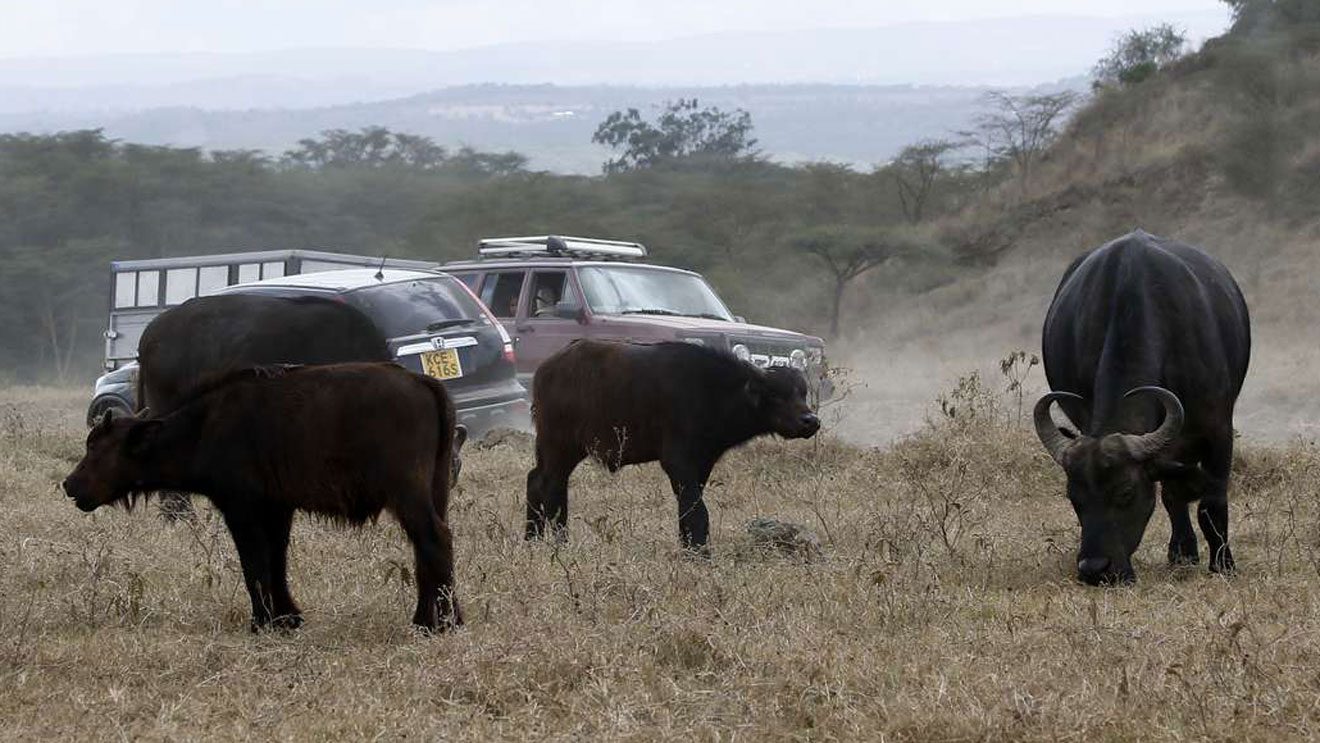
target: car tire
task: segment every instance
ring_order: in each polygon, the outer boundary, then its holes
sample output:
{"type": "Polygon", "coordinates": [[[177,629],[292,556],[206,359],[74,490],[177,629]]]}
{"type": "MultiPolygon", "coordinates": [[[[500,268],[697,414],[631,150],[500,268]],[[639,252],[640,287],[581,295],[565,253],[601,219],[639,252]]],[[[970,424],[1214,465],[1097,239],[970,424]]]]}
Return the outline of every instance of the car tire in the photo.
{"type": "Polygon", "coordinates": [[[87,418],[88,427],[95,425],[105,413],[109,413],[112,419],[115,418],[134,415],[134,413],[124,400],[117,397],[109,396],[94,400],[89,407],[87,418]]]}

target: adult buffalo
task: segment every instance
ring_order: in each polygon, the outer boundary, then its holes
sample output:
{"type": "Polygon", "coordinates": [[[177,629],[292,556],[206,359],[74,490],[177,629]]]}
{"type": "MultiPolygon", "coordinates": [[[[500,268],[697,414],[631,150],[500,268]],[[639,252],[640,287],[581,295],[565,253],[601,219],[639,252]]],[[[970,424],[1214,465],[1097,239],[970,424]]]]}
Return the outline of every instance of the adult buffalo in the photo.
{"type": "MultiPolygon", "coordinates": [[[[341,301],[319,297],[279,297],[250,294],[230,294],[195,298],[158,316],[146,328],[139,343],[137,408],[158,417],[173,412],[198,384],[231,371],[258,366],[283,364],[314,365],[350,362],[390,362],[393,358],[384,335],[364,313],[341,301]]],[[[187,513],[189,504],[184,496],[169,494],[161,500],[167,514],[187,513]]],[[[466,438],[466,429],[460,426],[456,435],[452,477],[456,479],[461,468],[460,450],[466,438]]]]}
{"type": "Polygon", "coordinates": [[[708,512],[701,496],[712,469],[725,451],[758,436],[774,433],[786,438],[810,438],[821,426],[808,404],[806,380],[799,371],[785,367],[762,371],[724,352],[685,343],[637,344],[584,340],[573,343],[549,358],[537,369],[533,383],[533,417],[536,430],[536,467],[528,474],[526,537],[542,536],[552,519],[561,535],[567,525],[569,475],[583,459],[592,455],[613,472],[625,465],[659,461],[669,478],[678,503],[681,538],[687,548],[704,552],[709,535],[708,512]]]}
{"type": "Polygon", "coordinates": [[[1228,540],[1227,492],[1233,449],[1232,412],[1248,366],[1250,347],[1249,312],[1239,288],[1225,266],[1195,247],[1136,231],[1080,257],[1066,270],[1046,317],[1043,334],[1044,367],[1052,390],[1035,405],[1034,418],[1040,441],[1067,474],[1067,494],[1082,526],[1077,575],[1088,584],[1134,580],[1131,560],[1154,510],[1156,481],[1173,528],[1167,555],[1172,563],[1195,563],[1199,561],[1197,540],[1189,519],[1188,504],[1199,500],[1198,519],[1210,551],[1209,569],[1216,572],[1232,571],[1234,563],[1228,540]],[[1077,434],[1055,426],[1049,411],[1056,401],[1079,430],[1077,434]]]}
{"type": "Polygon", "coordinates": [[[442,383],[388,363],[240,370],[198,387],[168,415],[160,418],[105,417],[89,432],[85,455],[62,486],[84,512],[149,491],[170,489],[197,493],[210,499],[226,522],[238,552],[252,606],[254,630],[269,625],[296,629],[303,621],[287,585],[287,551],[293,514],[299,509],[359,525],[388,509],[399,521],[415,548],[418,599],[412,622],[431,631],[462,622],[453,594],[452,538],[446,522],[455,411],[442,383]]]}

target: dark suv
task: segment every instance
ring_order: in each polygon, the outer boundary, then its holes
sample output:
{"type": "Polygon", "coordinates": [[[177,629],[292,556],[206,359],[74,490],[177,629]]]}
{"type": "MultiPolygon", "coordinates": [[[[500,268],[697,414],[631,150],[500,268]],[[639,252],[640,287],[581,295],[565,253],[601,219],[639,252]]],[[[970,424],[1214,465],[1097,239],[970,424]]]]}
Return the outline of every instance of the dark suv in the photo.
{"type": "MultiPolygon", "coordinates": [[[[384,268],[338,270],[281,277],[236,285],[214,292],[218,294],[242,293],[275,296],[326,296],[339,298],[367,314],[386,337],[398,363],[414,371],[424,373],[443,381],[458,410],[458,419],[477,438],[494,426],[524,426],[529,412],[525,391],[516,379],[513,343],[502,326],[464,285],[449,275],[435,271],[384,268]]],[[[107,376],[122,375],[128,397],[123,401],[131,411],[136,365],[130,365],[107,376]]],[[[98,397],[102,386],[98,380],[98,397]]]]}
{"type": "Polygon", "coordinates": [[[446,263],[442,268],[469,286],[505,326],[516,344],[518,376],[527,384],[540,362],[578,337],[649,342],[676,340],[723,349],[759,367],[790,366],[803,370],[820,400],[830,397],[830,384],[825,375],[824,344],[820,338],[786,330],[750,324],[733,315],[701,275],[691,271],[636,262],[646,256],[646,249],[638,243],[555,236],[486,239],[480,242],[477,260],[446,263]]]}

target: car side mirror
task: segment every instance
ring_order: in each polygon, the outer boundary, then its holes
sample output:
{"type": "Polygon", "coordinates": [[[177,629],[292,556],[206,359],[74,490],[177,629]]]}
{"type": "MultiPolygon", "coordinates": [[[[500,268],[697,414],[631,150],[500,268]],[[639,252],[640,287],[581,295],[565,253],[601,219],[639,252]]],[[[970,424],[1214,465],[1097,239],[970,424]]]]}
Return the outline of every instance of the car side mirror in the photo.
{"type": "Polygon", "coordinates": [[[734,315],[733,318],[734,322],[742,324],[746,324],[746,317],[739,315],[734,315]]]}
{"type": "Polygon", "coordinates": [[[587,319],[585,308],[576,302],[572,301],[560,301],[554,307],[553,312],[553,316],[557,318],[572,320],[580,324],[585,324],[587,319]]]}

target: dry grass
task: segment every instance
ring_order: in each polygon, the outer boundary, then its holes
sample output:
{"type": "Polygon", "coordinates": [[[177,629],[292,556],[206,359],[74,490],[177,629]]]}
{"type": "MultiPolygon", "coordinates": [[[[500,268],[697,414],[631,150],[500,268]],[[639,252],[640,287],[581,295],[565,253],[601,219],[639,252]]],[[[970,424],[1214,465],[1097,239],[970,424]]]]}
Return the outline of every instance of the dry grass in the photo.
{"type": "Polygon", "coordinates": [[[195,526],[165,526],[150,509],[80,514],[54,488],[81,452],[80,394],[11,389],[0,393],[0,728],[7,738],[339,737],[733,739],[1305,739],[1320,735],[1320,503],[1316,492],[1320,453],[1310,446],[1247,450],[1233,494],[1235,544],[1243,572],[1231,580],[1163,566],[1166,519],[1157,514],[1139,558],[1140,583],[1127,589],[1089,590],[1069,580],[1077,529],[1055,471],[1027,433],[1008,427],[984,393],[963,395],[956,419],[886,450],[863,450],[832,441],[754,444],[720,464],[711,492],[716,558],[708,564],[679,555],[672,496],[655,468],[634,468],[617,477],[589,468],[576,477],[570,545],[522,542],[520,492],[530,453],[509,445],[469,454],[454,508],[460,589],[470,624],[456,634],[428,640],[409,631],[411,553],[392,522],[352,533],[304,518],[296,525],[291,580],[310,622],[301,633],[252,636],[246,630],[247,601],[229,538],[207,509],[195,526]],[[741,525],[759,514],[805,523],[819,532],[828,557],[808,563],[756,550],[741,525]]]}

